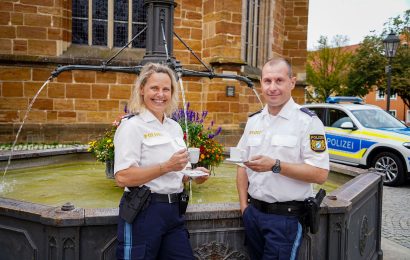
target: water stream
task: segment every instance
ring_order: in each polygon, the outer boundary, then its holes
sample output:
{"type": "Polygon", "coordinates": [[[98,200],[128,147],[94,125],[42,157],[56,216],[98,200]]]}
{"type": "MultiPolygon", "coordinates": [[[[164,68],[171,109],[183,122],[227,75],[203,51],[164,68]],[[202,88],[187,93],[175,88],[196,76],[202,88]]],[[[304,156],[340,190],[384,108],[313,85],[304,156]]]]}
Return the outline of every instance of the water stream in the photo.
{"type": "Polygon", "coordinates": [[[2,182],[0,186],[0,191],[2,190],[5,184],[5,176],[7,172],[10,165],[14,150],[16,144],[21,131],[27,118],[29,113],[31,110],[32,106],[36,100],[38,96],[46,85],[49,83],[52,78],[50,78],[52,77],[48,78],[37,92],[30,103],[25,114],[25,115],[19,128],[14,141],[11,148],[10,154],[8,159],[7,164],[3,173],[2,182]]]}
{"type": "Polygon", "coordinates": [[[255,88],[256,87],[252,87],[252,89],[258,100],[261,106],[261,109],[265,108],[264,107],[263,102],[262,102],[260,97],[258,93],[255,88]]]}
{"type": "Polygon", "coordinates": [[[178,80],[181,91],[182,99],[183,103],[184,119],[185,128],[186,140],[186,144],[188,148],[189,146],[189,135],[188,131],[187,114],[187,108],[186,104],[185,91],[183,86],[182,75],[178,75],[179,80],[178,80]]]}

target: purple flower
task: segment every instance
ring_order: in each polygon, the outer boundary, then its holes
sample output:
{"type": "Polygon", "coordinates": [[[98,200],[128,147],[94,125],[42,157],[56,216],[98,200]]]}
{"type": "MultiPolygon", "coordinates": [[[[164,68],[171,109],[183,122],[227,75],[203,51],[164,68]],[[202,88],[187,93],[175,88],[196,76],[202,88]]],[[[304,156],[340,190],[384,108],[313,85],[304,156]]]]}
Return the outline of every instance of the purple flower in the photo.
{"type": "Polygon", "coordinates": [[[222,127],[218,127],[215,133],[215,136],[219,135],[221,133],[222,129],[222,127]]]}

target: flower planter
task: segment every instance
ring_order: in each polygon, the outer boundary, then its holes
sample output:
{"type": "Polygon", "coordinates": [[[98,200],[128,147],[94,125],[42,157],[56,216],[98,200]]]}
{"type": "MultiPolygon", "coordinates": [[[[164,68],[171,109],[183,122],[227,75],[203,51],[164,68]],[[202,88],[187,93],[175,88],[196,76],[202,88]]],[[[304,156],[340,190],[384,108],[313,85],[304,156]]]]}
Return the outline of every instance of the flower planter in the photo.
{"type": "Polygon", "coordinates": [[[106,177],[110,179],[114,179],[114,162],[113,160],[109,160],[105,162],[105,163],[106,168],[105,169],[106,177]]]}

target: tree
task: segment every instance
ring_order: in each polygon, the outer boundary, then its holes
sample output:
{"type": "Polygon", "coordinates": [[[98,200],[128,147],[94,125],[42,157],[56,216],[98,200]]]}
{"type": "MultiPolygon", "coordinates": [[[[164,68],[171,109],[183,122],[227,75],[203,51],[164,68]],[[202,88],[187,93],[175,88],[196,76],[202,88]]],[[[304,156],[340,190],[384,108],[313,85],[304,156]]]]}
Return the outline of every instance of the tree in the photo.
{"type": "Polygon", "coordinates": [[[396,56],[393,61],[392,70],[392,82],[393,90],[397,95],[401,97],[404,103],[410,108],[410,49],[406,46],[400,46],[396,56]]]}
{"type": "Polygon", "coordinates": [[[307,83],[313,87],[307,89],[307,97],[308,101],[324,102],[326,98],[332,94],[339,94],[346,82],[347,76],[347,71],[349,64],[351,53],[342,47],[347,41],[347,37],[338,35],[333,38],[333,42],[329,43],[327,37],[321,36],[318,42],[319,43],[318,50],[309,52],[307,59],[307,65],[306,69],[307,77],[307,83]]]}
{"type": "Polygon", "coordinates": [[[366,36],[363,42],[352,57],[352,62],[350,67],[345,95],[353,95],[358,92],[360,96],[366,95],[374,85],[380,90],[385,92],[387,85],[387,76],[385,70],[388,61],[384,54],[384,47],[382,42],[385,37],[392,31],[401,36],[402,42],[397,51],[395,56],[392,60],[392,93],[397,93],[403,100],[406,105],[410,107],[410,50],[408,47],[410,36],[410,10],[407,10],[402,17],[398,16],[394,18],[390,18],[389,22],[385,23],[383,33],[379,36],[374,35],[370,36],[366,36]]]}
{"type": "Polygon", "coordinates": [[[378,85],[382,83],[381,79],[384,77],[385,59],[382,54],[383,48],[382,39],[377,36],[366,36],[352,57],[348,75],[346,87],[343,92],[343,95],[352,96],[365,96],[371,89],[374,85],[378,85]]]}

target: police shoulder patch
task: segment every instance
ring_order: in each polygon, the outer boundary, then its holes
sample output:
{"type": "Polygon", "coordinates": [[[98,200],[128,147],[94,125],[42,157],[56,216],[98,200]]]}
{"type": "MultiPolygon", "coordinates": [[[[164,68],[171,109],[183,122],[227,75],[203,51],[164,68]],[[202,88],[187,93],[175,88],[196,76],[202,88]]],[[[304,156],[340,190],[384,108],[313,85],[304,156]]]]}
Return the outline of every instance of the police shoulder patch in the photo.
{"type": "Polygon", "coordinates": [[[307,108],[303,107],[299,109],[301,110],[301,111],[307,114],[312,117],[315,116],[317,116],[315,112],[311,110],[310,110],[307,108]]]}
{"type": "Polygon", "coordinates": [[[310,142],[311,150],[318,153],[324,152],[326,149],[326,145],[325,136],[323,135],[310,135],[310,142]]]}
{"type": "Polygon", "coordinates": [[[248,117],[251,117],[262,112],[262,109],[249,115],[248,117]]]}

